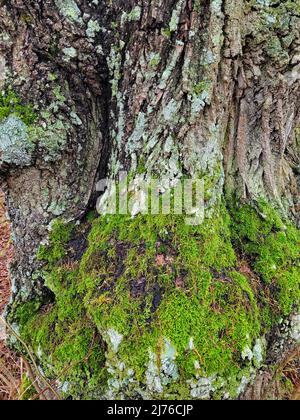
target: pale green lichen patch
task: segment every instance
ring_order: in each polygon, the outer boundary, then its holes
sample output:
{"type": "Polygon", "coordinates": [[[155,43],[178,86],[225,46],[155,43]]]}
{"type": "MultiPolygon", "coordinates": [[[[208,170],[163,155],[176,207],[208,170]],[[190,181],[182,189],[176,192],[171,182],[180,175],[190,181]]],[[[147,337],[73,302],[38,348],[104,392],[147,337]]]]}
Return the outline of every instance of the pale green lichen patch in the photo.
{"type": "Polygon", "coordinates": [[[156,68],[159,64],[161,61],[161,57],[159,53],[151,53],[150,58],[149,64],[151,68],[156,68]]]}
{"type": "Polygon", "coordinates": [[[288,315],[292,310],[295,304],[299,306],[300,298],[300,237],[299,230],[289,224],[285,225],[274,210],[261,203],[261,216],[250,206],[244,206],[235,214],[233,219],[235,224],[236,238],[237,243],[252,260],[253,268],[259,275],[264,283],[275,289],[278,306],[277,310],[279,315],[288,315]]]}
{"type": "Polygon", "coordinates": [[[108,58],[108,66],[110,71],[111,81],[111,86],[112,96],[115,97],[119,94],[118,93],[119,82],[121,78],[121,63],[122,59],[121,52],[123,48],[123,44],[121,40],[118,45],[116,45],[112,46],[109,57],[108,58]]]}
{"type": "Polygon", "coordinates": [[[27,131],[27,127],[16,115],[11,115],[2,122],[0,122],[0,164],[5,163],[14,165],[19,166],[25,166],[30,164],[31,160],[31,154],[33,150],[34,146],[29,139],[27,131]]]}
{"type": "Polygon", "coordinates": [[[179,0],[175,8],[172,13],[171,19],[169,25],[169,30],[171,33],[177,31],[178,26],[180,17],[184,2],[184,0],[179,0]]]}
{"type": "Polygon", "coordinates": [[[81,16],[81,12],[77,4],[74,0],[55,0],[56,7],[57,7],[61,14],[67,18],[71,21],[76,23],[83,24],[83,21],[81,16]]]}
{"type": "Polygon", "coordinates": [[[247,24],[245,29],[255,34],[253,42],[264,47],[266,53],[272,60],[283,65],[287,65],[291,57],[289,55],[292,50],[289,51],[289,47],[294,39],[298,37],[299,15],[300,6],[298,1],[293,1],[287,0],[278,2],[274,1],[261,1],[248,0],[245,5],[245,10],[252,10],[252,15],[247,24]]]}

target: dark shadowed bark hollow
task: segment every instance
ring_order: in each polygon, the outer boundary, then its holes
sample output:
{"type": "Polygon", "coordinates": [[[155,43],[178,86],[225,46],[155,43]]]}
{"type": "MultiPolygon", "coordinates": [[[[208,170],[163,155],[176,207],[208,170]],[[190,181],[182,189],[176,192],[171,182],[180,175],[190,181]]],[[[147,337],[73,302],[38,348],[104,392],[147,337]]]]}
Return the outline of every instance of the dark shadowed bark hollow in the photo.
{"type": "MultiPolygon", "coordinates": [[[[300,340],[299,208],[300,164],[300,5],[300,1],[208,0],[1,0],[0,8],[0,173],[12,225],[15,258],[11,268],[13,293],[6,317],[31,349],[47,377],[55,380],[62,396],[77,399],[117,398],[226,399],[239,397],[265,366],[277,365],[300,340]],[[184,178],[204,180],[205,222],[200,226],[186,226],[182,216],[171,215],[145,216],[135,209],[135,217],[94,215],[97,198],[96,183],[105,176],[115,180],[121,171],[128,171],[131,180],[148,179],[151,175],[168,178],[170,190],[184,178]]],[[[132,187],[131,199],[139,201],[139,192],[132,187]]],[[[20,344],[11,339],[11,345],[24,352],[20,344]]]]}

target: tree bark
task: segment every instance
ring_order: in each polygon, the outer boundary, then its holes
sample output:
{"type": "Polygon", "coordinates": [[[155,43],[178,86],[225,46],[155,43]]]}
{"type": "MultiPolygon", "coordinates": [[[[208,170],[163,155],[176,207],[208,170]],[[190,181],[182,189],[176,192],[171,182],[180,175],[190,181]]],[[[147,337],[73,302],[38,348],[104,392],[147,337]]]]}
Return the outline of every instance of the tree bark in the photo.
{"type": "MultiPolygon", "coordinates": [[[[8,311],[16,324],[20,323],[15,314],[18,307],[37,298],[43,303],[57,299],[55,288],[49,286],[42,271],[44,264],[36,257],[40,246],[46,244],[51,227],[56,219],[81,223],[83,235],[90,229],[85,217],[89,210],[95,207],[97,198],[96,183],[104,177],[117,178],[120,172],[126,171],[133,177],[157,175],[169,179],[172,186],[187,176],[205,180],[205,215],[213,220],[221,202],[229,207],[232,202],[248,205],[264,220],[265,215],[259,203],[263,201],[288,225],[299,226],[299,200],[300,38],[300,1],[258,2],[242,0],[118,0],[114,1],[56,0],[1,0],[0,5],[0,86],[3,91],[0,104],[0,169],[13,231],[15,254],[11,275],[14,283],[12,302],[8,311]]],[[[212,384],[214,375],[199,379],[199,374],[183,380],[192,384],[188,394],[177,394],[168,383],[176,379],[170,373],[155,375],[148,381],[137,376],[131,380],[123,378],[116,365],[125,362],[113,354],[113,344],[106,329],[94,320],[97,331],[97,340],[106,351],[104,370],[108,368],[118,383],[116,387],[102,378],[91,394],[86,394],[76,381],[76,375],[65,380],[72,385],[73,398],[99,395],[103,396],[156,397],[172,395],[194,398],[211,397],[218,387],[212,384]]],[[[258,279],[261,288],[267,288],[259,272],[232,239],[236,255],[247,260],[251,285],[258,279]]],[[[226,387],[218,396],[224,398],[238,394],[247,381],[242,374],[233,394],[226,387]]],[[[297,255],[288,268],[298,270],[297,255]]],[[[153,291],[163,279],[159,277],[149,290],[153,291]]],[[[173,242],[174,256],[182,252],[173,242]]],[[[223,268],[218,270],[218,278],[226,277],[223,268]]],[[[114,247],[125,247],[120,237],[114,247]]],[[[92,368],[86,360],[86,369],[92,368]]],[[[53,376],[59,373],[55,366],[53,376]]]]}

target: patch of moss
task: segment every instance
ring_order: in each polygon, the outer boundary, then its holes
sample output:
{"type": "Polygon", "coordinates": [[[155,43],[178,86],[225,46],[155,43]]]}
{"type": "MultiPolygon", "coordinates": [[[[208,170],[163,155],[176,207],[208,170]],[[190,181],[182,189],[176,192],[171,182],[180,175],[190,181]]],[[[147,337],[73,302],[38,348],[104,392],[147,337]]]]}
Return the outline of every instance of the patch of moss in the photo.
{"type": "Polygon", "coordinates": [[[149,353],[156,355],[158,373],[163,366],[166,339],[174,348],[178,379],[164,378],[164,397],[169,399],[190,398],[189,382],[198,377],[208,377],[216,373],[227,381],[226,390],[234,397],[242,379],[250,370],[253,362],[242,360],[242,353],[245,348],[254,346],[256,340],[267,331],[280,316],[288,315],[300,299],[299,256],[299,231],[282,221],[277,212],[264,203],[259,203],[255,209],[252,205],[233,206],[228,210],[221,204],[214,216],[199,226],[186,225],[184,215],[161,215],[155,216],[139,215],[134,218],[119,215],[88,218],[92,225],[86,251],[77,261],[70,261],[70,244],[79,228],[58,221],[53,224],[48,247],[40,249],[39,258],[46,261],[45,284],[55,294],[56,302],[45,308],[33,302],[24,305],[17,317],[23,337],[42,358],[49,376],[62,378],[62,383],[67,384],[68,394],[80,399],[103,395],[109,376],[106,368],[113,363],[134,371],[134,380],[145,386],[149,367],[149,353]],[[109,331],[115,331],[121,338],[116,350],[109,339],[109,331]],[[241,270],[240,258],[246,259],[249,269],[241,270]]]}
{"type": "Polygon", "coordinates": [[[6,93],[0,91],[0,122],[9,116],[9,115],[14,114],[28,126],[34,123],[36,119],[36,115],[31,105],[23,105],[20,98],[17,96],[13,90],[9,89],[6,93]]]}
{"type": "Polygon", "coordinates": [[[104,374],[104,353],[101,339],[94,325],[88,318],[82,300],[83,296],[78,292],[77,281],[79,276],[77,264],[68,260],[67,249],[74,228],[74,224],[65,224],[58,219],[53,225],[48,246],[41,247],[38,257],[46,262],[45,273],[45,284],[55,295],[55,303],[43,306],[35,301],[25,303],[16,310],[15,319],[21,327],[20,331],[24,340],[29,343],[36,355],[40,358],[46,374],[51,378],[59,379],[67,395],[71,394],[74,398],[83,399],[87,395],[97,397],[95,389],[96,384],[99,393],[99,382],[105,382],[101,379],[104,374]]]}
{"type": "Polygon", "coordinates": [[[171,38],[172,34],[171,30],[167,27],[168,28],[163,28],[161,31],[162,35],[167,38],[171,38]]]}
{"type": "Polygon", "coordinates": [[[76,398],[82,399],[85,394],[92,396],[95,391],[95,384],[99,393],[99,383],[104,382],[100,379],[104,374],[104,354],[101,340],[94,326],[87,317],[82,302],[82,297],[78,292],[76,287],[77,271],[65,268],[52,269],[51,274],[46,279],[46,286],[57,294],[55,304],[42,307],[40,312],[32,313],[27,322],[22,324],[21,332],[22,336],[31,346],[40,359],[47,375],[51,378],[59,379],[62,384],[67,384],[66,393],[72,395],[76,398]]]}
{"type": "Polygon", "coordinates": [[[300,303],[300,233],[298,229],[288,222],[284,224],[276,212],[269,206],[263,202],[259,202],[257,210],[248,204],[233,211],[233,236],[237,246],[247,255],[251,262],[253,269],[273,293],[273,297],[279,305],[280,312],[280,316],[290,314],[295,305],[299,307],[300,303]]]}
{"type": "Polygon", "coordinates": [[[2,130],[4,138],[4,144],[7,151],[5,158],[17,165],[30,164],[30,155],[37,144],[42,151],[44,161],[56,161],[67,142],[67,132],[70,127],[69,121],[60,115],[58,116],[59,107],[63,105],[66,99],[58,86],[53,89],[53,95],[55,99],[47,108],[39,112],[35,111],[32,105],[23,103],[13,90],[9,89],[8,91],[0,93],[0,122],[3,121],[3,125],[2,130]],[[6,136],[8,129],[13,134],[6,136]],[[55,121],[52,117],[55,116],[55,121]]]}

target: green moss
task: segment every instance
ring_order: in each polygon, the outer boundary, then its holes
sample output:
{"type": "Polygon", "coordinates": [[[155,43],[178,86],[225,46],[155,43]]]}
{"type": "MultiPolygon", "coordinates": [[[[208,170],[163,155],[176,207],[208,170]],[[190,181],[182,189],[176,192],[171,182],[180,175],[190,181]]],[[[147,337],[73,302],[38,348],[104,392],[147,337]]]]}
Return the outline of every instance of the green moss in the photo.
{"type": "Polygon", "coordinates": [[[299,230],[289,223],[284,224],[276,212],[264,203],[260,202],[258,211],[249,205],[244,206],[233,213],[233,233],[237,246],[243,250],[249,257],[254,270],[267,285],[275,291],[275,296],[271,296],[279,304],[279,315],[288,315],[291,311],[294,305],[299,307],[300,301],[300,234],[299,230]]]}
{"type": "Polygon", "coordinates": [[[155,69],[159,65],[161,61],[161,57],[159,53],[157,53],[152,55],[149,63],[150,67],[155,69]]]}
{"type": "Polygon", "coordinates": [[[299,232],[294,227],[284,224],[276,212],[264,203],[259,203],[256,209],[251,205],[232,206],[228,212],[222,204],[215,215],[200,226],[187,226],[184,215],[153,216],[139,215],[134,218],[126,216],[103,216],[89,221],[92,225],[87,249],[83,257],[75,261],[70,261],[70,244],[80,228],[57,221],[53,225],[48,246],[41,249],[38,257],[46,261],[45,284],[55,295],[56,303],[46,309],[33,302],[26,304],[17,312],[23,338],[30,343],[37,354],[41,352],[48,375],[62,377],[68,384],[68,393],[79,399],[102,395],[109,382],[109,370],[114,381],[125,396],[136,395],[136,383],[147,384],[152,397],[159,395],[148,383],[150,375],[157,374],[164,387],[163,396],[169,399],[190,398],[190,384],[199,378],[219,375],[214,386],[216,396],[227,390],[234,398],[243,378],[250,374],[251,365],[257,367],[257,362],[242,360],[242,352],[246,347],[253,348],[257,339],[269,330],[278,317],[289,314],[295,305],[299,304],[299,232]],[[241,257],[249,264],[249,271],[241,270],[241,257]],[[128,382],[127,369],[133,372],[133,382],[128,382]],[[154,366],[150,362],[150,354],[154,355],[154,366]],[[257,285],[258,276],[261,283],[257,285]]]}
{"type": "Polygon", "coordinates": [[[29,25],[33,24],[34,20],[32,16],[28,14],[22,14],[20,18],[21,21],[25,23],[25,24],[29,26],[29,25]]]}
{"type": "Polygon", "coordinates": [[[76,23],[80,25],[84,23],[81,16],[81,12],[77,4],[74,0],[55,0],[55,4],[57,8],[64,17],[65,17],[73,23],[76,23]]]}
{"type": "Polygon", "coordinates": [[[16,116],[21,120],[28,126],[34,123],[36,119],[36,114],[34,113],[33,108],[29,105],[23,105],[19,97],[10,89],[6,93],[0,92],[0,122],[12,114],[16,116]]]}
{"type": "Polygon", "coordinates": [[[176,360],[184,380],[192,378],[195,373],[194,365],[197,360],[202,363],[202,374],[227,373],[236,368],[235,357],[250,340],[259,334],[260,328],[255,298],[246,278],[235,272],[236,257],[230,241],[229,218],[223,208],[216,219],[206,221],[205,226],[195,227],[187,226],[181,216],[138,216],[134,219],[118,216],[102,218],[96,221],[90,235],[90,245],[82,261],[81,268],[82,289],[85,294],[85,304],[100,332],[104,333],[112,328],[124,337],[118,352],[118,357],[134,370],[138,379],[143,381],[149,358],[149,349],[159,355],[161,344],[166,337],[175,347],[177,354],[176,360]],[[187,351],[190,338],[194,338],[195,350],[187,351]],[[120,258],[126,262],[121,263],[120,258]]]}
{"type": "Polygon", "coordinates": [[[20,399],[23,400],[30,400],[36,395],[36,391],[33,384],[31,380],[28,376],[27,374],[23,374],[20,389],[20,399]]]}
{"type": "Polygon", "coordinates": [[[202,94],[202,93],[206,91],[206,92],[210,90],[211,88],[211,82],[209,81],[202,81],[198,83],[193,87],[193,93],[198,96],[202,94]]]}
{"type": "Polygon", "coordinates": [[[22,326],[22,325],[26,325],[33,315],[35,315],[38,311],[41,305],[39,301],[35,300],[34,300],[27,302],[17,308],[15,314],[15,318],[18,323],[22,326]]]}
{"type": "Polygon", "coordinates": [[[44,260],[47,264],[45,271],[45,285],[56,295],[55,303],[46,305],[42,307],[40,303],[35,301],[29,302],[19,307],[15,313],[15,320],[20,325],[22,338],[30,344],[34,351],[45,364],[44,368],[49,378],[59,378],[62,384],[67,384],[66,393],[72,395],[76,398],[84,399],[84,394],[94,397],[96,384],[99,393],[99,382],[105,382],[101,379],[104,374],[104,354],[101,340],[93,323],[87,318],[81,295],[78,291],[77,280],[79,276],[77,264],[75,262],[71,263],[66,257],[68,244],[72,237],[74,225],[66,225],[58,219],[53,225],[50,237],[49,246],[44,246],[40,249],[39,258],[44,260]]]}
{"type": "MultiPolygon", "coordinates": [[[[58,119],[53,123],[49,123],[45,129],[42,125],[36,124],[31,126],[28,130],[28,134],[30,139],[33,143],[38,145],[44,152],[44,159],[47,161],[57,161],[60,154],[66,145],[67,141],[67,131],[70,127],[68,122],[58,119]]],[[[54,103],[52,107],[50,107],[48,111],[41,112],[41,117],[47,122],[51,116],[53,112],[57,112],[59,103],[54,103]]]]}

